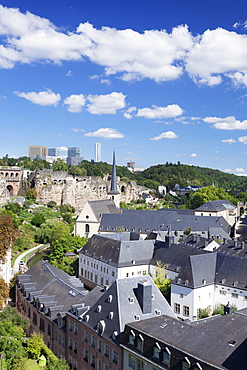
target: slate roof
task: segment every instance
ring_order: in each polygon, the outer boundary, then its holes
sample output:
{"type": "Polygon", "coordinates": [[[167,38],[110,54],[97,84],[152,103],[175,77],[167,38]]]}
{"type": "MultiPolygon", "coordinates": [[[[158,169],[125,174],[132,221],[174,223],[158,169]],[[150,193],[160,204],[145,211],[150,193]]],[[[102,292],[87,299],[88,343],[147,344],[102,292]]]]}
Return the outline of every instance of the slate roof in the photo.
{"type": "Polygon", "coordinates": [[[113,214],[117,214],[121,212],[119,210],[116,206],[114,202],[114,201],[106,199],[104,200],[88,201],[88,203],[92,210],[95,216],[99,221],[103,213],[107,214],[109,213],[113,214]]]}
{"type": "Polygon", "coordinates": [[[200,249],[192,248],[184,243],[178,245],[172,244],[169,248],[165,247],[165,243],[158,241],[155,247],[153,257],[150,262],[153,266],[159,262],[166,265],[167,270],[173,271],[178,273],[178,276],[173,280],[173,284],[183,285],[194,288],[214,283],[235,287],[241,289],[247,289],[247,258],[242,258],[237,256],[216,252],[210,252],[200,249]]]}
{"type": "Polygon", "coordinates": [[[247,310],[245,309],[228,315],[222,316],[216,316],[208,320],[202,320],[189,324],[177,320],[170,317],[164,316],[156,317],[138,322],[128,323],[128,327],[135,329],[153,338],[160,343],[164,343],[168,346],[178,349],[202,361],[222,369],[227,369],[232,370],[245,368],[246,362],[247,314],[247,310]]]}
{"type": "Polygon", "coordinates": [[[216,201],[211,201],[207,202],[201,206],[196,209],[196,211],[206,211],[210,212],[210,211],[214,212],[218,212],[224,210],[235,210],[236,208],[237,207],[227,200],[214,200],[216,201]]]}
{"type": "Polygon", "coordinates": [[[149,240],[135,239],[136,234],[132,233],[115,233],[117,234],[104,235],[100,235],[96,234],[91,237],[86,245],[81,249],[80,254],[92,257],[113,266],[118,267],[122,267],[132,265],[132,261],[135,261],[134,265],[139,265],[148,264],[152,257],[154,245],[154,240],[149,240]]]}
{"type": "Polygon", "coordinates": [[[229,255],[233,255],[238,256],[243,258],[247,258],[247,243],[229,239],[222,243],[217,250],[217,252],[223,253],[229,255]]]}
{"type": "Polygon", "coordinates": [[[121,339],[121,334],[124,330],[125,324],[134,320],[140,320],[163,314],[168,315],[172,317],[176,317],[168,303],[154,283],[152,279],[149,275],[123,279],[117,279],[104,293],[99,299],[87,312],[88,317],[85,325],[89,326],[92,330],[97,330],[97,323],[104,321],[105,325],[105,329],[102,336],[110,340],[116,341],[115,340],[112,333],[117,332],[117,343],[120,343],[121,339]],[[143,313],[139,302],[137,296],[138,283],[143,283],[151,286],[151,293],[147,299],[150,299],[151,305],[151,312],[147,313],[143,313]],[[110,312],[112,313],[112,317],[110,319],[110,312]]]}
{"type": "Polygon", "coordinates": [[[202,216],[196,216],[190,213],[180,213],[176,211],[162,211],[140,210],[127,210],[123,209],[121,214],[116,215],[108,214],[103,214],[102,217],[99,229],[100,232],[117,230],[117,228],[122,227],[127,231],[132,231],[146,233],[156,230],[167,231],[170,224],[172,231],[182,231],[191,226],[193,232],[204,231],[208,231],[210,227],[216,227],[221,228],[228,233],[230,232],[230,226],[224,218],[214,216],[210,217],[202,216]]]}
{"type": "Polygon", "coordinates": [[[58,312],[69,310],[71,304],[79,303],[87,294],[89,292],[85,290],[83,284],[74,276],[69,275],[45,261],[41,260],[27,271],[25,274],[17,276],[23,293],[26,293],[26,298],[32,301],[34,298],[39,300],[51,312],[51,319],[55,319],[58,312]]]}

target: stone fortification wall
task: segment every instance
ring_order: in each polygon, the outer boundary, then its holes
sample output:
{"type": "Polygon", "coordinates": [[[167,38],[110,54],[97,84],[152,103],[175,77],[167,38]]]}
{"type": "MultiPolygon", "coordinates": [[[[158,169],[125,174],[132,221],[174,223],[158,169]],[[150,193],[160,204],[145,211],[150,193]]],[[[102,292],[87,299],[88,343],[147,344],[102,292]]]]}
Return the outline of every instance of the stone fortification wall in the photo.
{"type": "Polygon", "coordinates": [[[0,179],[0,204],[3,203],[5,203],[9,201],[10,199],[10,194],[7,188],[7,184],[5,180],[1,176],[0,179]]]}
{"type": "MultiPolygon", "coordinates": [[[[31,179],[31,184],[36,190],[38,194],[38,201],[46,204],[50,201],[55,201],[58,205],[63,204],[70,204],[77,209],[82,209],[88,200],[100,200],[109,198],[107,193],[110,189],[110,176],[105,176],[104,178],[85,176],[72,176],[65,172],[58,172],[60,171],[53,172],[49,170],[42,171],[37,171],[31,179]]],[[[120,182],[118,178],[118,183],[119,197],[120,201],[129,202],[132,200],[136,200],[140,198],[142,193],[146,190],[144,187],[137,186],[133,180],[129,183],[120,182]]]]}

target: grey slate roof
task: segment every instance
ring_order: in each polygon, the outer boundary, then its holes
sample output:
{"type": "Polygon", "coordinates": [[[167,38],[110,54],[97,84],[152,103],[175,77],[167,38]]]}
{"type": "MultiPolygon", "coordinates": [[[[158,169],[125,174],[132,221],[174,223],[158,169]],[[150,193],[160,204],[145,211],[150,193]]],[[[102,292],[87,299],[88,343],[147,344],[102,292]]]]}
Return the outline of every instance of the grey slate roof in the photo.
{"type": "Polygon", "coordinates": [[[91,237],[86,245],[81,249],[80,254],[92,257],[113,266],[120,267],[132,265],[132,261],[135,261],[134,265],[148,264],[152,257],[154,245],[154,240],[143,240],[139,239],[135,240],[131,236],[135,237],[136,234],[132,233],[117,233],[115,235],[110,233],[110,236],[96,234],[91,237]]]}
{"type": "Polygon", "coordinates": [[[180,350],[205,362],[221,369],[230,369],[228,370],[243,369],[246,367],[246,349],[247,327],[247,310],[245,309],[228,315],[222,316],[216,316],[208,320],[200,320],[190,325],[166,316],[162,316],[128,324],[129,327],[135,329],[152,337],[160,343],[164,343],[180,350]]]}
{"type": "Polygon", "coordinates": [[[68,310],[72,304],[78,303],[87,295],[88,291],[85,290],[80,280],[75,277],[69,275],[45,261],[40,261],[32,267],[24,274],[18,276],[18,281],[20,282],[20,286],[23,292],[26,292],[26,296],[27,300],[30,295],[30,301],[36,298],[51,312],[50,318],[55,320],[57,312],[68,310]]]}
{"type": "MultiPolygon", "coordinates": [[[[89,326],[92,329],[96,330],[98,323],[103,320],[105,324],[105,329],[102,336],[114,342],[113,333],[121,334],[124,330],[125,324],[134,320],[141,320],[145,318],[148,318],[162,314],[168,315],[172,317],[176,317],[166,300],[158,289],[149,275],[123,279],[117,279],[92,307],[87,311],[88,321],[84,324],[89,326]],[[151,310],[147,313],[143,313],[140,303],[137,297],[138,283],[143,283],[151,286],[150,293],[146,299],[151,301],[151,310]],[[108,315],[112,312],[112,318],[108,315]],[[112,299],[108,299],[110,295],[112,299]]],[[[117,339],[117,343],[120,343],[121,336],[118,335],[117,339]]]]}
{"type": "Polygon", "coordinates": [[[224,210],[235,210],[235,208],[237,207],[227,200],[214,200],[216,201],[211,201],[207,202],[201,206],[196,209],[198,211],[206,211],[210,212],[210,211],[214,212],[218,212],[224,210]]]}
{"type": "Polygon", "coordinates": [[[106,199],[104,200],[88,201],[88,203],[92,210],[95,216],[99,221],[102,215],[102,214],[106,213],[116,214],[120,213],[119,209],[116,206],[114,202],[114,201],[106,199]]]}
{"type": "Polygon", "coordinates": [[[247,243],[229,239],[222,243],[217,250],[217,252],[223,253],[229,255],[233,255],[238,256],[242,258],[247,258],[247,243]]]}
{"type": "Polygon", "coordinates": [[[170,224],[172,231],[182,231],[191,226],[193,232],[203,231],[208,232],[210,227],[216,227],[221,228],[228,233],[230,232],[230,226],[224,218],[214,216],[210,217],[202,216],[196,216],[190,213],[181,213],[174,211],[169,211],[133,210],[127,210],[123,209],[121,214],[116,215],[108,214],[103,214],[99,229],[100,232],[117,230],[117,228],[122,227],[127,231],[132,231],[144,233],[148,233],[155,230],[167,231],[170,224]]]}

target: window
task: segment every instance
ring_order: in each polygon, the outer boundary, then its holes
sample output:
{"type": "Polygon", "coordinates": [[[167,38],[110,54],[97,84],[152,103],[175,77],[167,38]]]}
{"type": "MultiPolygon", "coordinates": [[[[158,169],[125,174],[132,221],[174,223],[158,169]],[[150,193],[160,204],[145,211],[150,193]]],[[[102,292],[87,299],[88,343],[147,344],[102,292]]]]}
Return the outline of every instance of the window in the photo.
{"type": "Polygon", "coordinates": [[[101,340],[98,340],[98,351],[101,352],[102,350],[102,344],[101,340]]]}
{"type": "Polygon", "coordinates": [[[133,369],[135,369],[135,357],[133,355],[129,355],[129,367],[133,369]]]}
{"type": "Polygon", "coordinates": [[[113,270],[112,272],[112,276],[114,277],[115,276],[115,272],[113,270]]]}
{"type": "Polygon", "coordinates": [[[113,351],[113,357],[112,361],[117,364],[118,364],[118,351],[114,350],[113,351]]]}
{"type": "Polygon", "coordinates": [[[76,323],[74,323],[74,332],[77,336],[78,332],[78,324],[76,323]]]}
{"type": "Polygon", "coordinates": [[[159,348],[156,344],[154,347],[153,345],[153,356],[154,358],[159,360],[160,358],[160,346],[159,348]]]}
{"type": "Polygon", "coordinates": [[[223,295],[226,295],[226,291],[222,290],[219,290],[219,293],[223,295]]]}
{"type": "Polygon", "coordinates": [[[88,362],[88,350],[86,349],[84,349],[84,361],[88,362]]]}
{"type": "Polygon", "coordinates": [[[96,359],[95,355],[92,354],[91,357],[91,365],[94,369],[96,366],[96,359]]]}
{"type": "Polygon", "coordinates": [[[108,358],[109,358],[110,350],[109,349],[109,345],[105,344],[104,347],[104,355],[108,358]]]}
{"type": "Polygon", "coordinates": [[[137,370],[144,370],[144,364],[141,360],[137,360],[137,370]]]}
{"type": "Polygon", "coordinates": [[[190,368],[190,363],[188,359],[186,358],[182,360],[182,370],[189,370],[190,368]]]}
{"type": "Polygon", "coordinates": [[[105,323],[104,320],[101,320],[101,321],[97,323],[97,333],[100,335],[102,335],[104,331],[105,327],[105,323]]]}
{"type": "Polygon", "coordinates": [[[129,344],[134,346],[135,342],[135,335],[133,333],[129,333],[128,344],[129,342],[129,344]]]}
{"type": "Polygon", "coordinates": [[[137,349],[141,351],[143,350],[143,345],[144,341],[142,337],[140,336],[137,337],[136,345],[137,349]]]}
{"type": "Polygon", "coordinates": [[[108,365],[104,365],[104,370],[109,370],[109,366],[108,365]]]}
{"type": "Polygon", "coordinates": [[[180,298],[183,298],[185,296],[182,294],[180,294],[180,298]]]}
{"type": "Polygon", "coordinates": [[[35,312],[33,312],[33,322],[36,326],[37,324],[37,316],[35,312]]]}
{"type": "Polygon", "coordinates": [[[174,303],[174,312],[178,314],[180,314],[180,304],[176,303],[174,303]]]}
{"type": "MultiPolygon", "coordinates": [[[[69,347],[72,351],[73,344],[73,342],[72,338],[69,338],[69,347]]],[[[61,338],[61,336],[59,337],[61,338]]],[[[61,340],[62,339],[60,339],[60,340],[61,340]]]]}
{"type": "Polygon", "coordinates": [[[95,274],[95,281],[96,285],[97,283],[98,278],[97,280],[97,274],[95,274]]]}
{"type": "Polygon", "coordinates": [[[189,306],[183,306],[183,315],[185,316],[189,316],[189,306]]]}
{"type": "Polygon", "coordinates": [[[171,354],[168,348],[166,348],[166,350],[162,352],[162,362],[167,365],[170,365],[171,354]]]}
{"type": "Polygon", "coordinates": [[[238,294],[234,293],[233,293],[230,295],[234,298],[238,298],[238,294]]]}
{"type": "Polygon", "coordinates": [[[104,279],[105,278],[101,277],[101,285],[105,284],[104,283],[104,279]]]}
{"type": "Polygon", "coordinates": [[[78,345],[76,341],[74,343],[74,351],[77,355],[78,348],[78,345]]]}
{"type": "Polygon", "coordinates": [[[91,271],[90,276],[90,280],[93,281],[93,273],[91,271]]]}
{"type": "Polygon", "coordinates": [[[90,230],[89,224],[86,224],[85,227],[85,233],[88,234],[90,230]]]}
{"type": "Polygon", "coordinates": [[[97,370],[102,370],[102,365],[101,360],[98,360],[98,366],[97,370]]]}
{"type": "Polygon", "coordinates": [[[91,345],[94,349],[96,346],[96,339],[94,335],[92,335],[91,338],[91,345]]]}
{"type": "Polygon", "coordinates": [[[88,331],[86,330],[84,330],[84,341],[87,342],[88,342],[88,331]]]}
{"type": "Polygon", "coordinates": [[[48,336],[51,336],[51,326],[52,325],[48,324],[48,336]]]}

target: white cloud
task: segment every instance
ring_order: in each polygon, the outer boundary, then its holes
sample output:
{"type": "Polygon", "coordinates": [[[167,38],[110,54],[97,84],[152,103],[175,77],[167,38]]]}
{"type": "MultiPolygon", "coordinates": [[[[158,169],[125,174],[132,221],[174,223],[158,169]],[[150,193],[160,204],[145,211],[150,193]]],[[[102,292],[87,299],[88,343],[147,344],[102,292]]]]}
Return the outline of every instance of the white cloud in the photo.
{"type": "Polygon", "coordinates": [[[236,168],[235,171],[239,173],[241,172],[245,172],[246,171],[242,168],[236,168]]]}
{"type": "Polygon", "coordinates": [[[88,104],[87,109],[91,114],[116,114],[117,110],[121,109],[125,107],[125,100],[126,96],[122,93],[112,92],[111,94],[105,95],[89,95],[88,94],[87,99],[90,103],[88,104]]]}
{"type": "Polygon", "coordinates": [[[229,116],[225,118],[213,117],[207,117],[202,120],[207,123],[212,123],[214,128],[224,130],[246,130],[247,128],[247,120],[241,121],[237,120],[234,116],[229,116]]]}
{"type": "Polygon", "coordinates": [[[195,153],[193,153],[189,156],[192,157],[197,157],[197,154],[195,153]]]}
{"type": "Polygon", "coordinates": [[[160,135],[153,138],[150,138],[150,140],[153,140],[158,141],[165,138],[168,139],[175,139],[179,137],[175,134],[175,133],[171,131],[166,131],[168,132],[165,132],[161,134],[160,135]]]}
{"type": "Polygon", "coordinates": [[[152,108],[146,108],[138,109],[137,114],[136,112],[136,117],[142,117],[150,119],[158,119],[173,118],[178,116],[182,114],[184,112],[183,111],[180,106],[176,104],[172,104],[165,107],[160,107],[153,105],[152,108]]]}
{"type": "Polygon", "coordinates": [[[69,77],[73,76],[73,72],[70,70],[66,73],[66,77],[69,77]]]}
{"type": "Polygon", "coordinates": [[[69,129],[69,130],[75,131],[73,132],[83,132],[86,130],[82,129],[73,128],[69,129]]]}
{"type": "Polygon", "coordinates": [[[27,92],[29,93],[22,92],[15,92],[16,95],[25,99],[32,102],[32,103],[37,104],[43,106],[50,106],[52,105],[56,107],[61,98],[60,94],[56,94],[50,90],[48,88],[46,91],[36,92],[27,92]]]}
{"type": "MultiPolygon", "coordinates": [[[[220,28],[213,30],[206,30],[203,34],[198,36],[194,46],[188,53],[186,61],[186,69],[192,78],[198,82],[210,85],[210,86],[217,85],[222,82],[222,75],[236,80],[239,76],[234,75],[236,72],[242,74],[242,76],[246,75],[247,69],[247,39],[245,34],[242,35],[220,28]]],[[[247,81],[242,79],[245,85],[247,81]]]]}
{"type": "Polygon", "coordinates": [[[120,138],[124,138],[124,135],[115,129],[111,128],[101,128],[94,132],[90,132],[83,135],[86,137],[97,137],[107,139],[120,138]]]}
{"type": "Polygon", "coordinates": [[[72,95],[68,97],[64,100],[64,104],[69,106],[68,107],[67,110],[70,112],[74,113],[78,113],[82,111],[82,108],[85,104],[85,99],[83,94],[78,94],[80,95],[72,95]]]}
{"type": "Polygon", "coordinates": [[[100,80],[101,85],[102,84],[104,84],[109,86],[110,84],[111,86],[111,81],[109,79],[103,78],[100,80]]]}
{"type": "Polygon", "coordinates": [[[232,172],[232,170],[230,169],[224,169],[224,172],[232,172]]]}
{"type": "Polygon", "coordinates": [[[227,143],[230,144],[235,143],[237,142],[233,139],[232,138],[228,139],[222,140],[223,143],[227,143]]]}
{"type": "Polygon", "coordinates": [[[239,136],[238,141],[244,144],[247,144],[247,136],[242,136],[244,137],[240,137],[239,136]]]}
{"type": "Polygon", "coordinates": [[[69,148],[65,146],[61,146],[56,149],[59,149],[61,151],[67,151],[68,149],[69,148]]]}

